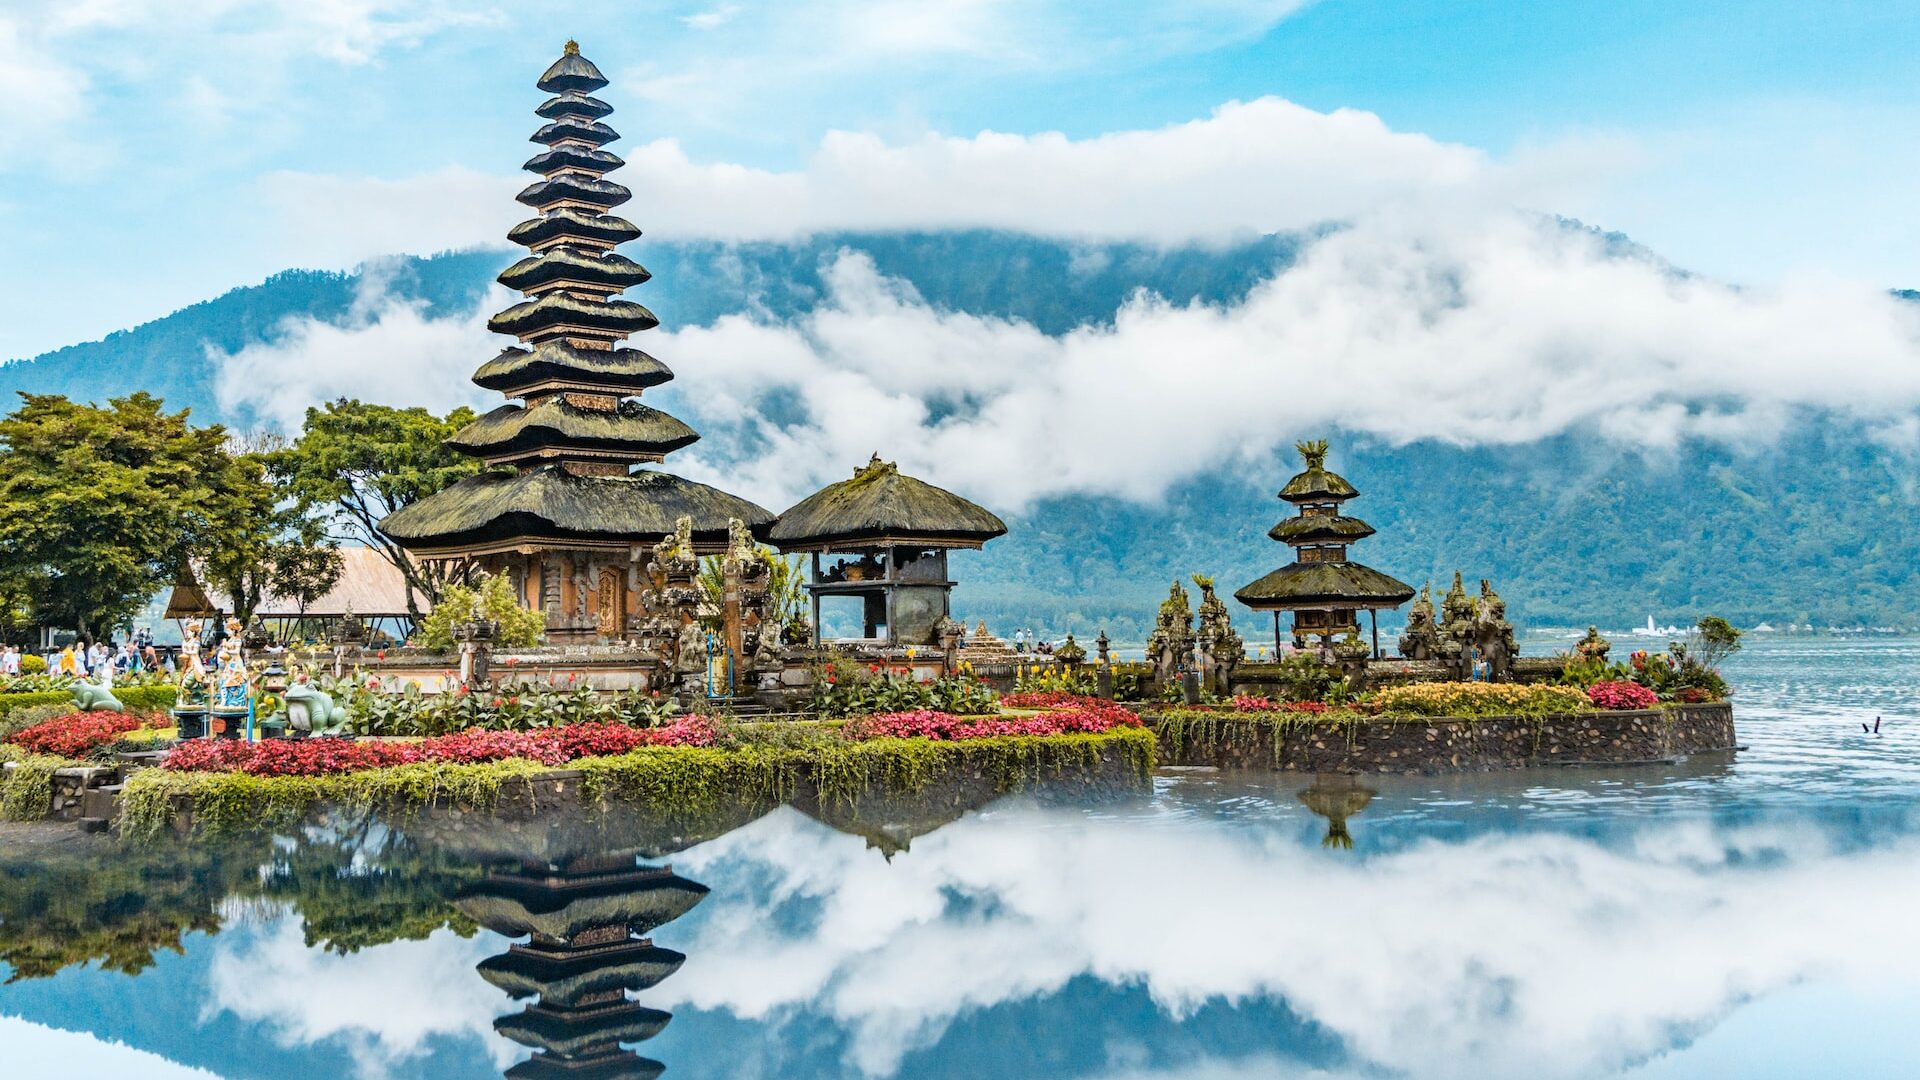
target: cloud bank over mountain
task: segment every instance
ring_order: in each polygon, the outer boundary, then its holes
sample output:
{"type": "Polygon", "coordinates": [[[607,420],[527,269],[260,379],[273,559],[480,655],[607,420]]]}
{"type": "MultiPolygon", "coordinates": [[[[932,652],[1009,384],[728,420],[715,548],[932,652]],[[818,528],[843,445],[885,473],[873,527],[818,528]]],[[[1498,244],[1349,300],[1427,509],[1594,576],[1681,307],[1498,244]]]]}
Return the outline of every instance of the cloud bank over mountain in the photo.
{"type": "MultiPolygon", "coordinates": [[[[1397,444],[1429,439],[1462,446],[1519,444],[1577,431],[1657,454],[1690,439],[1757,447],[1806,412],[1827,412],[1868,424],[1889,441],[1911,442],[1920,424],[1920,308],[1863,283],[1820,278],[1749,290],[1682,273],[1615,239],[1522,212],[1491,209],[1448,215],[1408,205],[1374,211],[1317,239],[1236,303],[1178,305],[1139,293],[1105,319],[1051,335],[1026,322],[937,308],[857,253],[843,253],[828,268],[819,304],[789,319],[748,312],[645,335],[644,345],[679,372],[667,405],[701,424],[706,439],[673,458],[676,469],[779,506],[878,450],[914,472],[1012,508],[1055,494],[1098,494],[1149,502],[1180,481],[1226,462],[1267,458],[1294,438],[1336,428],[1397,444]]],[[[381,293],[376,276],[344,325],[301,320],[277,342],[219,356],[223,403],[295,426],[308,403],[345,394],[438,408],[490,402],[465,380],[504,341],[483,330],[498,294],[462,317],[436,320],[381,293]]]]}

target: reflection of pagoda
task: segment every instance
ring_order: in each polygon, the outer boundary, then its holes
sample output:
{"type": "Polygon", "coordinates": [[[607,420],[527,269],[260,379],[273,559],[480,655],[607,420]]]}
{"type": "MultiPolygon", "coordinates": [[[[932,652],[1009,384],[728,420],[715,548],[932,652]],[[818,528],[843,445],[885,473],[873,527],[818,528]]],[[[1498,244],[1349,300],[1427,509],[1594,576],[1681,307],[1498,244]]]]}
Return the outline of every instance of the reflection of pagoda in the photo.
{"type": "Polygon", "coordinates": [[[1364,786],[1351,776],[1337,775],[1317,775],[1312,785],[1297,794],[1298,799],[1311,810],[1328,821],[1328,830],[1322,841],[1322,847],[1351,849],[1355,844],[1346,824],[1348,817],[1362,812],[1377,794],[1375,790],[1364,786]]]}
{"type": "Polygon", "coordinates": [[[533,1057],[506,1070],[512,1080],[551,1078],[614,1080],[658,1076],[665,1066],[621,1046],[650,1039],[666,1026],[670,1014],[643,1006],[626,995],[656,985],[679,968],[685,956],[654,945],[646,935],[689,910],[708,894],[707,887],[675,875],[669,867],[637,866],[630,855],[582,858],[559,865],[495,870],[457,902],[475,922],[505,936],[530,938],[479,964],[480,976],[515,999],[538,998],[521,1011],[495,1021],[499,1033],[536,1051],[533,1057]]]}

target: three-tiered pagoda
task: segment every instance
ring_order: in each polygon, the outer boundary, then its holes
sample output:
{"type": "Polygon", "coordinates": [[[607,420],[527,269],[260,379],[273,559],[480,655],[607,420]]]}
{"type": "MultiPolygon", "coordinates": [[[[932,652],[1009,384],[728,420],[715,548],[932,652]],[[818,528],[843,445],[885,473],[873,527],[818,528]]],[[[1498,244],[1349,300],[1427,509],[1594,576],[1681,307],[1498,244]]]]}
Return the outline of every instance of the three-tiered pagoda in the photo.
{"type": "Polygon", "coordinates": [[[475,373],[474,382],[515,400],[479,418],[449,439],[449,446],[482,459],[491,469],[387,516],[380,529],[417,557],[510,576],[527,607],[546,611],[552,641],[623,636],[636,606],[627,571],[688,515],[696,552],[717,553],[726,549],[730,519],[762,533],[775,515],[746,500],[651,467],[700,437],[686,423],[639,401],[643,392],[674,377],[663,363],[622,341],[659,323],[649,310],[618,295],[650,278],[648,270],[614,250],[641,230],[610,211],[631,199],[630,190],[604,178],[624,162],[603,147],[620,137],[603,121],[613,108],[591,94],[608,83],[572,41],[536,85],[551,96],[535,110],[546,122],[530,139],[545,148],[523,166],[541,177],[516,197],[539,215],[512,228],[507,237],[532,251],[497,278],[527,298],[492,317],[490,329],[520,339],[475,373]]]}
{"type": "MultiPolygon", "coordinates": [[[[1319,636],[1323,642],[1359,632],[1358,611],[1396,608],[1414,597],[1413,588],[1386,574],[1347,559],[1348,546],[1376,532],[1366,521],[1342,515],[1342,504],[1360,494],[1345,478],[1324,468],[1329,444],[1323,440],[1296,444],[1307,468],[1285,484],[1277,497],[1298,507],[1298,515],[1282,520],[1269,531],[1270,538],[1295,548],[1295,560],[1235,592],[1236,599],[1251,609],[1274,612],[1276,653],[1280,651],[1279,615],[1284,611],[1294,612],[1294,640],[1300,646],[1308,636],[1319,636]]],[[[1373,651],[1377,657],[1379,650],[1375,625],[1373,651]]]]}

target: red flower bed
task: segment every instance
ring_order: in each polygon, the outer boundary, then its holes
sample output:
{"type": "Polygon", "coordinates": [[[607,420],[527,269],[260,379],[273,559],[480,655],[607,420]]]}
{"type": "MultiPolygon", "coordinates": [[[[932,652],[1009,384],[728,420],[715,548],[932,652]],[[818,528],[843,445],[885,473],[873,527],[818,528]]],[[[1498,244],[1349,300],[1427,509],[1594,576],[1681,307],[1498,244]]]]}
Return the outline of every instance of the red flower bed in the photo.
{"type": "Polygon", "coordinates": [[[715,742],[715,729],[702,717],[687,717],[661,728],[636,728],[614,723],[585,723],[525,732],[471,730],[414,742],[365,742],[341,739],[272,740],[253,744],[221,740],[194,740],[177,746],[162,763],[162,767],[182,771],[239,771],[259,775],[313,776],[416,763],[454,764],[487,762],[518,758],[555,766],[583,757],[622,754],[643,746],[705,746],[715,742]]]}
{"type": "Polygon", "coordinates": [[[1714,700],[1712,693],[1702,687],[1685,687],[1678,691],[1676,695],[1677,699],[1683,703],[1692,704],[1706,703],[1714,700]]]}
{"type": "Polygon", "coordinates": [[[48,754],[71,758],[80,758],[93,750],[113,742],[122,735],[140,728],[144,722],[138,717],[122,712],[97,711],[93,712],[77,712],[53,718],[14,733],[6,740],[33,753],[48,754]]]}
{"type": "Polygon", "coordinates": [[[1043,709],[1096,707],[1106,702],[1102,699],[1060,691],[1050,691],[1042,692],[1031,691],[1005,694],[1000,697],[1001,704],[1013,708],[1036,708],[1043,709]]]}
{"type": "Polygon", "coordinates": [[[1108,701],[1093,705],[1015,718],[983,717],[965,717],[929,710],[877,715],[853,720],[843,728],[844,736],[855,741],[886,737],[949,741],[1008,735],[1055,735],[1069,733],[1101,733],[1118,726],[1140,726],[1140,716],[1108,701]]]}
{"type": "Polygon", "coordinates": [[[1658,698],[1654,691],[1637,683],[1617,680],[1598,681],[1588,687],[1588,696],[1591,703],[1599,708],[1609,710],[1631,710],[1650,709],[1657,706],[1658,698]]]}

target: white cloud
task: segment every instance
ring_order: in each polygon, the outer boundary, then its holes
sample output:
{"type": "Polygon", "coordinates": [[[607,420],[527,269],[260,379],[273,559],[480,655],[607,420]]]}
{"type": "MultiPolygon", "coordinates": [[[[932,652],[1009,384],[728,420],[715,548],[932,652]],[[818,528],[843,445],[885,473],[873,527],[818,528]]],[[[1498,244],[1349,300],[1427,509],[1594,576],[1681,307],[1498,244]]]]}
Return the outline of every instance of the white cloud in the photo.
{"type": "Polygon", "coordinates": [[[1816,833],[1766,827],[1723,832],[1701,822],[1650,827],[1630,844],[1607,846],[1552,833],[1494,834],[1459,843],[1427,843],[1362,859],[1332,857],[1265,830],[1196,830],[1157,811],[1081,818],[1004,808],[919,838],[910,854],[886,864],[860,844],[785,810],[675,859],[682,872],[716,886],[702,921],[673,940],[692,959],[647,999],[663,1008],[680,1003],[777,1021],[796,1008],[825,1015],[846,1029],[851,1064],[871,1075],[893,1075],[908,1052],[936,1044],[952,1020],[974,1009],[1049,996],[1077,976],[1142,987],[1176,1019],[1207,1003],[1272,998],[1339,1038],[1366,1067],[1437,1077],[1588,1076],[1621,1070],[1720,1020],[1749,1000],[1812,979],[1868,991],[1912,985],[1920,932],[1902,906],[1920,883],[1914,844],[1841,852],[1816,833]],[[800,930],[773,912],[795,896],[819,914],[800,930]],[[772,883],[749,891],[724,888],[728,873],[772,883]]]}
{"type": "Polygon", "coordinates": [[[402,407],[427,404],[441,411],[458,404],[489,406],[499,403],[469,381],[474,368],[500,350],[502,340],[487,331],[483,312],[505,306],[509,299],[502,289],[489,293],[478,309],[464,316],[435,319],[426,316],[424,305],[403,300],[389,289],[388,267],[376,263],[365,270],[348,314],[339,324],[308,317],[288,320],[271,343],[251,345],[233,354],[210,351],[209,360],[219,366],[215,389],[223,409],[239,412],[278,430],[298,432],[307,408],[342,396],[402,407]]]}
{"type": "Polygon", "coordinates": [[[735,4],[725,4],[718,7],[702,11],[682,17],[681,21],[690,28],[697,30],[713,30],[730,21],[740,13],[740,7],[735,4]]]}
{"type": "Polygon", "coordinates": [[[337,1040],[353,1057],[360,1077],[388,1076],[396,1065],[429,1052],[429,1039],[445,1036],[474,1037],[486,1046],[500,1068],[512,1062],[519,1052],[493,1032],[490,1021],[512,1003],[473,972],[476,964],[501,947],[485,935],[469,939],[442,930],[421,941],[404,941],[368,948],[344,957],[306,946],[298,919],[288,916],[217,937],[210,970],[207,1007],[262,1026],[284,1048],[337,1040]]]}
{"type": "MultiPolygon", "coordinates": [[[[1439,214],[1468,207],[1530,203],[1578,192],[1619,150],[1602,143],[1570,143],[1500,164],[1476,149],[1390,129],[1374,114],[1345,109],[1325,114],[1270,97],[1222,105],[1203,120],[1074,140],[1056,132],[1028,135],[986,132],[966,138],[929,135],[895,145],[868,133],[831,132],[799,171],[778,171],[693,161],[673,139],[658,140],[625,150],[629,166],[614,176],[637,193],[629,214],[653,236],[773,240],[838,229],[993,228],[1069,237],[1138,239],[1169,244],[1303,228],[1413,202],[1439,214]]],[[[497,243],[515,216],[510,194],[524,181],[456,169],[396,180],[281,172],[263,180],[292,261],[308,264],[355,256],[497,243]]]]}
{"type": "MultiPolygon", "coordinates": [[[[1231,460],[1260,462],[1293,439],[1337,428],[1395,443],[1429,439],[1465,445],[1525,443],[1572,430],[1659,452],[1690,438],[1756,445],[1808,410],[1837,413],[1897,435],[1920,413],[1920,310],[1863,283],[1807,278],[1750,290],[1679,274],[1643,255],[1615,250],[1600,236],[1514,212],[1475,212],[1454,217],[1383,210],[1310,244],[1301,257],[1232,305],[1177,305],[1139,294],[1105,321],[1053,337],[1026,323],[935,309],[859,255],[844,254],[828,269],[823,303],[789,324],[736,314],[710,325],[649,334],[645,345],[681,373],[675,388],[708,437],[672,459],[672,467],[777,507],[880,452],[911,472],[1007,509],[1053,494],[1096,493],[1150,501],[1182,480],[1231,460]],[[802,420],[776,425],[761,408],[770,392],[800,404],[802,420]]],[[[309,322],[222,362],[227,397],[295,425],[305,404],[344,392],[437,406],[482,401],[463,378],[499,346],[483,329],[484,308],[459,319],[432,320],[375,292],[345,328],[309,322]]]]}

